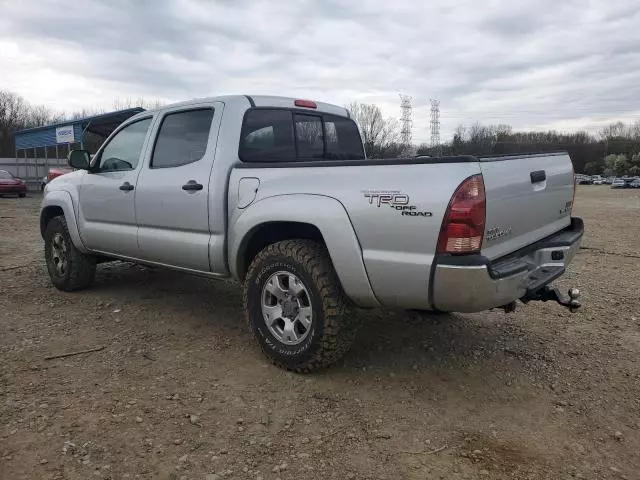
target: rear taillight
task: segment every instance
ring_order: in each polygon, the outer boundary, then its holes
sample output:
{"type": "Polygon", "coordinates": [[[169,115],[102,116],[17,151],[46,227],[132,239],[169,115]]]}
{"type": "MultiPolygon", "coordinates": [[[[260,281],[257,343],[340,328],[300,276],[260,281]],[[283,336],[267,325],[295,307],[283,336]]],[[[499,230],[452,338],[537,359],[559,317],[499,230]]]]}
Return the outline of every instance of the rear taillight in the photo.
{"type": "Polygon", "coordinates": [[[481,246],[485,227],[486,200],[483,179],[481,175],[476,175],[466,179],[457,189],[451,199],[444,218],[438,242],[438,253],[463,254],[479,252],[481,246]]]}

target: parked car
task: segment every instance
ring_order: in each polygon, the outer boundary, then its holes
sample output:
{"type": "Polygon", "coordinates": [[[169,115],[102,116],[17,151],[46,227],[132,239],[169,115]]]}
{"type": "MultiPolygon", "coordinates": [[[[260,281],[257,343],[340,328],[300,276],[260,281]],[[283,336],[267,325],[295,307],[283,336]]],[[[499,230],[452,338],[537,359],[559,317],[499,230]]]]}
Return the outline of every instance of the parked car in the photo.
{"type": "Polygon", "coordinates": [[[592,178],[590,176],[586,175],[578,175],[577,178],[577,183],[581,185],[586,184],[592,184],[593,182],[592,178]]]}
{"type": "Polygon", "coordinates": [[[21,179],[15,176],[8,171],[4,170],[0,170],[0,196],[8,194],[15,194],[21,197],[25,197],[28,191],[26,183],[21,179]]]}
{"type": "Polygon", "coordinates": [[[603,178],[601,177],[597,177],[599,178],[592,177],[592,184],[595,185],[603,185],[605,182],[603,178]]]}
{"type": "Polygon", "coordinates": [[[92,283],[98,261],[120,259],[216,278],[232,278],[242,285],[247,320],[261,349],[276,365],[304,373],[334,363],[347,351],[354,338],[357,322],[351,307],[373,308],[382,306],[427,311],[477,312],[496,307],[512,312],[516,301],[552,300],[574,311],[578,306],[576,289],[566,298],[548,284],[563,274],[580,247],[584,222],[571,216],[575,190],[569,154],[557,153],[477,158],[469,156],[367,160],[357,126],[345,107],[281,97],[236,95],[191,101],[138,114],[120,125],[91,159],[86,151],[72,150],[68,160],[77,171],[55,178],[46,187],[39,218],[46,262],[52,283],[63,292],[83,288],[92,283]]]}
{"type": "Polygon", "coordinates": [[[41,185],[41,190],[44,191],[46,184],[59,176],[69,173],[73,171],[73,169],[68,167],[53,167],[49,169],[47,175],[42,178],[41,185]]]}
{"type": "Polygon", "coordinates": [[[615,179],[615,177],[606,177],[604,181],[605,184],[611,185],[615,179]]]}
{"type": "Polygon", "coordinates": [[[640,179],[635,178],[637,179],[632,180],[630,184],[630,188],[640,188],[640,179]]]}
{"type": "Polygon", "coordinates": [[[629,188],[629,186],[631,182],[627,182],[624,178],[617,178],[611,183],[611,188],[617,189],[618,188],[629,188]]]}

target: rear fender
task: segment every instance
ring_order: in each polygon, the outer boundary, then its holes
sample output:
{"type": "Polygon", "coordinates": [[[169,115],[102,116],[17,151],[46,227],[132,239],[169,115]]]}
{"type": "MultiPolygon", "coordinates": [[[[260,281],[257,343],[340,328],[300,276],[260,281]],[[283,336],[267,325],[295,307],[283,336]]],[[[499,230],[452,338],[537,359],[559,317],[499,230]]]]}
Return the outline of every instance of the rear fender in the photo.
{"type": "Polygon", "coordinates": [[[48,216],[48,211],[55,207],[59,207],[63,211],[71,239],[75,247],[83,253],[90,253],[83,244],[80,235],[76,217],[71,196],[68,192],[61,190],[54,190],[46,193],[41,205],[40,218],[41,234],[43,235],[46,228],[45,221],[48,216]]]}
{"type": "Polygon", "coordinates": [[[228,258],[232,276],[237,279],[242,276],[240,271],[245,248],[252,234],[260,225],[270,222],[295,222],[313,225],[321,232],[342,287],[348,297],[357,305],[363,307],[376,307],[380,305],[372,290],[363,261],[361,248],[349,218],[342,204],[334,198],[319,195],[299,194],[266,197],[243,210],[237,210],[232,217],[229,228],[228,258]]]}

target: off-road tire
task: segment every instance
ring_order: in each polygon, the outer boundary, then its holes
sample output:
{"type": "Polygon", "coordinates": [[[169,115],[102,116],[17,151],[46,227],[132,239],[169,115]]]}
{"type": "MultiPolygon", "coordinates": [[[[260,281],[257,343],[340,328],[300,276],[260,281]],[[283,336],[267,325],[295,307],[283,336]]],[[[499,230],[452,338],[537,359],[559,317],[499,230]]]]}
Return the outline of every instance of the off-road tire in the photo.
{"type": "Polygon", "coordinates": [[[48,271],[52,282],[57,289],[64,291],[72,291],[87,287],[94,281],[96,268],[96,260],[94,256],[88,255],[81,252],[74,246],[69,233],[65,217],[63,216],[58,216],[51,219],[47,224],[44,235],[45,247],[45,259],[48,271]],[[62,235],[64,241],[67,249],[67,257],[68,267],[64,273],[60,274],[56,268],[52,256],[52,245],[53,239],[56,234],[62,235]]]}
{"type": "Polygon", "coordinates": [[[356,336],[358,324],[357,318],[353,314],[353,309],[342,289],[326,249],[317,242],[297,239],[281,241],[268,246],[257,255],[252,261],[244,282],[244,300],[247,322],[263,352],[275,365],[288,370],[304,373],[326,367],[335,363],[349,350],[356,336]],[[261,307],[263,286],[273,273],[283,270],[295,274],[304,284],[310,294],[313,314],[312,326],[308,335],[299,345],[287,345],[281,342],[272,335],[264,320],[261,307]]]}

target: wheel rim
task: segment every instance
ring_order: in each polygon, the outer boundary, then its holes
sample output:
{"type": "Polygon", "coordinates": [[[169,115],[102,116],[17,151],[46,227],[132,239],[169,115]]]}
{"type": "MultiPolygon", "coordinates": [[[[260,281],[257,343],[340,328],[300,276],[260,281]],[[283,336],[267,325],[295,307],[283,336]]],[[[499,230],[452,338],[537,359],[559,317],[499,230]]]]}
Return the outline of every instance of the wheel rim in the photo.
{"type": "Polygon", "coordinates": [[[311,329],[313,318],[311,298],[305,284],[295,275],[284,270],[270,275],[262,290],[261,304],[264,321],[271,334],[280,342],[287,345],[297,345],[306,339],[311,329]]]}
{"type": "Polygon", "coordinates": [[[58,276],[64,276],[68,270],[68,251],[66,242],[62,234],[56,233],[51,241],[51,260],[58,276]]]}

